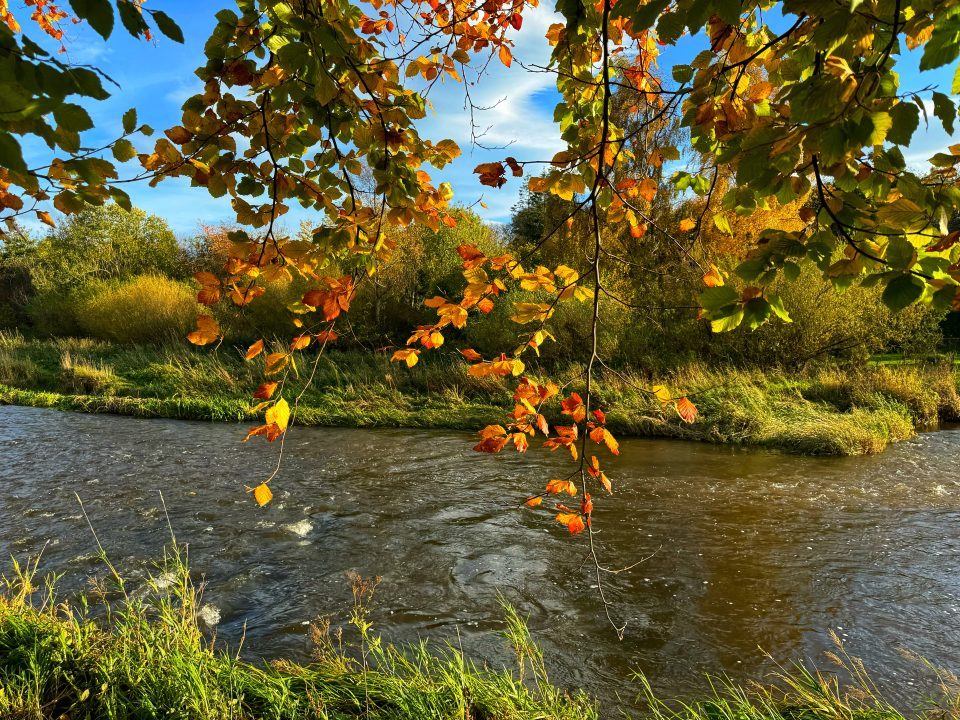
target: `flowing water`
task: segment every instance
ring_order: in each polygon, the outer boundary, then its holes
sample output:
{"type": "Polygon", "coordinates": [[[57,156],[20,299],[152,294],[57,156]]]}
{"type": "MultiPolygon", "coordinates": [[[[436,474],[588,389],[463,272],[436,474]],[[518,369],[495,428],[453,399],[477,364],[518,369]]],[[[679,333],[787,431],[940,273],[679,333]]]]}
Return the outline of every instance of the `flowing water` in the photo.
{"type": "Polygon", "coordinates": [[[607,700],[631,698],[638,688],[629,673],[643,670],[656,688],[672,696],[693,694],[706,686],[705,673],[724,673],[738,680],[765,677],[780,663],[809,659],[823,666],[833,630],[897,698],[926,682],[918,664],[897,652],[904,647],[947,669],[960,670],[960,429],[924,434],[877,457],[826,459],[669,441],[627,440],[609,470],[617,495],[599,500],[595,514],[601,559],[612,568],[646,560],[629,572],[605,577],[613,616],[628,623],[620,642],[602,612],[584,537],[572,538],[543,511],[515,508],[518,500],[566,467],[563,456],[539,451],[491,457],[470,452],[471,435],[453,432],[295,428],[287,442],[274,502],[261,510],[242,489],[270,474],[279,444],[241,443],[241,427],[208,423],[135,419],[0,406],[0,556],[25,557],[43,550],[43,568],[67,572],[66,581],[102,575],[93,538],[73,494],[78,493],[110,559],[129,572],[145,574],[170,538],[159,490],[178,540],[189,544],[192,568],[208,579],[205,614],[221,638],[236,644],[245,629],[247,653],[309,657],[308,622],[325,613],[344,616],[351,600],[347,572],[382,577],[372,616],[386,639],[450,642],[494,664],[506,663],[498,592],[529,615],[531,630],[544,647],[554,682],[588,690],[607,700]]]}

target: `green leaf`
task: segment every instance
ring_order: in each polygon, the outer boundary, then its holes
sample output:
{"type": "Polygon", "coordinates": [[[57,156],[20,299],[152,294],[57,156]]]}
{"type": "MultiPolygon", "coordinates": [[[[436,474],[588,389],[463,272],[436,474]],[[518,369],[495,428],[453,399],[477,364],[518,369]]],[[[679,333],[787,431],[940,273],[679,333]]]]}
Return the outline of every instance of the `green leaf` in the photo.
{"type": "Polygon", "coordinates": [[[94,30],[106,40],[111,36],[115,21],[113,8],[108,0],[70,0],[70,4],[78,18],[87,21],[94,30]]]}
{"type": "Polygon", "coordinates": [[[886,249],[885,258],[891,267],[898,269],[907,269],[915,263],[917,258],[917,254],[913,245],[905,238],[901,236],[895,236],[889,239],[886,249]]]}
{"type": "Polygon", "coordinates": [[[54,108],[53,115],[58,125],[65,130],[69,132],[81,132],[93,128],[93,122],[86,110],[81,106],[71,103],[61,103],[54,108]]]}
{"type": "Polygon", "coordinates": [[[881,298],[883,302],[890,310],[897,312],[909,306],[921,297],[924,291],[924,284],[921,279],[909,274],[897,276],[890,280],[884,290],[881,298]]]}
{"type": "Polygon", "coordinates": [[[114,157],[120,162],[125,162],[137,156],[137,152],[132,143],[126,139],[120,139],[114,143],[112,150],[114,157]]]}
{"type": "Polygon", "coordinates": [[[793,321],[785,307],[782,300],[778,294],[770,293],[767,297],[771,309],[775,315],[783,321],[789,323],[793,321]]]}
{"type": "Polygon", "coordinates": [[[945,131],[952,136],[954,130],[954,122],[956,118],[957,112],[953,102],[949,97],[942,93],[934,91],[933,95],[934,111],[934,115],[940,119],[945,131]]]}
{"type": "Polygon", "coordinates": [[[951,92],[954,94],[960,94],[960,63],[957,67],[954,74],[951,87],[951,92]]]}
{"type": "Polygon", "coordinates": [[[891,111],[892,124],[886,138],[887,141],[905,146],[909,144],[912,136],[919,124],[919,109],[913,104],[909,102],[899,102],[891,111]]]}
{"type": "Polygon", "coordinates": [[[700,303],[704,310],[710,313],[716,312],[728,306],[733,305],[739,301],[740,296],[736,289],[729,285],[724,285],[705,289],[700,296],[700,303]]]}
{"type": "Polygon", "coordinates": [[[693,78],[694,72],[693,68],[688,65],[675,65],[672,69],[672,76],[675,81],[681,84],[687,83],[693,78]]]}
{"type": "Polygon", "coordinates": [[[169,38],[179,43],[184,44],[184,37],[181,28],[164,12],[157,10],[151,10],[150,12],[160,31],[169,38]]]}
{"type": "Polygon", "coordinates": [[[931,39],[924,45],[924,51],[919,64],[920,70],[934,69],[949,63],[956,59],[960,51],[960,18],[953,16],[943,16],[937,20],[931,39]]]}
{"type": "Polygon", "coordinates": [[[711,330],[716,333],[729,331],[738,327],[744,319],[744,314],[743,310],[736,306],[731,306],[732,313],[726,316],[711,321],[711,330]]]}
{"type": "Polygon", "coordinates": [[[732,229],[728,220],[725,215],[715,214],[713,220],[715,225],[720,232],[731,237],[733,234],[732,229]]]}
{"type": "Polygon", "coordinates": [[[956,285],[948,284],[935,292],[932,297],[932,305],[934,309],[939,311],[950,310],[960,288],[956,285]]]}
{"type": "Polygon", "coordinates": [[[131,108],[123,114],[122,119],[123,130],[125,134],[131,134],[136,130],[137,124],[137,112],[135,108],[131,108]]]}
{"type": "Polygon", "coordinates": [[[149,29],[141,14],[140,10],[129,0],[118,0],[117,6],[122,24],[133,37],[138,37],[149,29]]]}
{"type": "Polygon", "coordinates": [[[16,172],[21,172],[25,173],[27,169],[23,159],[21,149],[19,143],[11,134],[0,131],[0,167],[8,168],[16,172]]]}

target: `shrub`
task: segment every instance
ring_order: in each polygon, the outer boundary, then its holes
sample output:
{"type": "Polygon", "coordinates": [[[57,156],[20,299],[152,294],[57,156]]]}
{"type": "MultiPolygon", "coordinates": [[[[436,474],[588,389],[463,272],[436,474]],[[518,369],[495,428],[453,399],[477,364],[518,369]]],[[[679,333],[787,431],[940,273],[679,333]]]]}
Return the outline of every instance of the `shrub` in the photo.
{"type": "Polygon", "coordinates": [[[198,311],[194,292],[189,286],[159,275],[144,275],[94,293],[77,307],[76,311],[80,327],[92,337],[123,343],[155,343],[174,338],[181,338],[190,330],[198,311]]]}

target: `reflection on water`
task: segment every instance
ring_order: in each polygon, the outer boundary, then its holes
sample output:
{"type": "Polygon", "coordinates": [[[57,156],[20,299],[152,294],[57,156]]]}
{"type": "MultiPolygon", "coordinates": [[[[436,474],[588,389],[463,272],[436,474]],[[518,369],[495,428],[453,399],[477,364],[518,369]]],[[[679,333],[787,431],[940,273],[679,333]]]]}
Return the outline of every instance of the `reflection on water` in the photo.
{"type": "Polygon", "coordinates": [[[238,442],[243,433],[236,426],[67,414],[0,406],[0,554],[21,557],[44,550],[44,568],[68,571],[67,579],[100,573],[94,543],[73,494],[78,492],[108,554],[128,571],[145,572],[170,537],[157,491],[162,491],[177,538],[190,545],[191,565],[209,580],[206,599],[219,613],[218,636],[236,642],[246,626],[247,647],[265,657],[308,653],[306,623],[320,614],[344,611],[350,602],[346,571],[383,576],[373,616],[383,634],[396,641],[425,636],[454,643],[497,664],[505,661],[497,592],[526,612],[554,670],[552,680],[609,698],[633,696],[629,673],[637,668],[671,696],[703,688],[705,672],[725,673],[736,679],[763,677],[781,663],[810,658],[822,663],[832,629],[896,691],[921,677],[919,669],[896,652],[903,646],[955,671],[960,643],[960,483],[957,472],[960,430],[928,434],[872,458],[820,459],[665,441],[627,440],[611,472],[617,495],[596,505],[601,554],[611,567],[651,557],[632,571],[608,577],[615,615],[629,622],[622,643],[605,621],[582,539],[571,539],[544,514],[515,509],[516,501],[564,462],[559,454],[483,456],[470,453],[471,438],[462,433],[297,428],[289,437],[273,504],[259,510],[242,490],[271,472],[277,448],[238,442]]]}

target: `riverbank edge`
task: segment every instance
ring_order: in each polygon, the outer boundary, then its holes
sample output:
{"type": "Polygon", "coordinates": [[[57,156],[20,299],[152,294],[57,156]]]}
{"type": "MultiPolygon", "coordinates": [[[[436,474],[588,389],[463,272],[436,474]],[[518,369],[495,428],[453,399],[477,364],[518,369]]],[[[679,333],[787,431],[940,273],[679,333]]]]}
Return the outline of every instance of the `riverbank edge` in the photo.
{"type": "MultiPolygon", "coordinates": [[[[624,370],[602,374],[595,379],[596,402],[606,411],[609,429],[620,437],[668,438],[728,445],[764,447],[797,454],[847,456],[879,453],[891,444],[943,423],[960,420],[960,366],[945,362],[853,368],[824,367],[805,373],[688,366],[665,378],[650,378],[624,370]],[[665,411],[645,388],[665,384],[676,394],[688,394],[700,410],[696,423],[686,424],[669,409],[665,411]]],[[[213,353],[173,347],[121,346],[80,339],[40,340],[0,335],[0,404],[139,417],[243,423],[254,421],[249,394],[264,378],[259,361],[245,363],[233,349],[213,353]]],[[[454,357],[432,357],[411,369],[392,363],[382,354],[341,351],[324,354],[312,369],[312,380],[297,407],[294,423],[303,426],[466,430],[475,432],[489,424],[505,424],[512,405],[510,384],[497,378],[475,378],[466,373],[466,364],[454,357]]],[[[551,378],[576,377],[577,367],[554,370],[551,378]]],[[[295,394],[306,379],[290,387],[295,394]]]]}
{"type": "Polygon", "coordinates": [[[581,690],[562,687],[549,679],[545,657],[518,611],[503,600],[503,638],[515,659],[513,667],[494,668],[471,659],[450,644],[440,648],[425,641],[401,647],[384,641],[374,631],[369,612],[378,580],[352,579],[354,603],[341,623],[319,617],[309,628],[312,660],[306,664],[287,659],[247,662],[218,639],[204,620],[203,585],[195,584],[186,563],[186,548],[174,544],[151,574],[136,583],[122,576],[101,551],[102,570],[91,594],[64,601],[55,590],[60,576],[39,577],[39,557],[20,565],[14,560],[0,587],[0,717],[27,720],[124,720],[135,717],[164,717],[170,720],[332,720],[450,720],[598,720],[602,717],[631,717],[634,710],[647,720],[903,720],[952,720],[960,716],[960,697],[948,674],[928,668],[941,683],[938,697],[925,696],[923,708],[906,715],[886,701],[859,661],[847,655],[836,637],[837,652],[828,654],[834,671],[820,674],[798,664],[766,681],[743,686],[715,677],[705,697],[675,702],[660,700],[642,674],[634,677],[638,691],[633,699],[621,698],[622,707],[604,707],[581,690]],[[833,673],[850,677],[850,685],[840,685],[833,673]]]}
{"type": "MultiPolygon", "coordinates": [[[[685,425],[666,416],[631,412],[615,407],[608,416],[608,426],[620,437],[656,438],[773,449],[800,455],[824,455],[843,456],[877,454],[893,443],[914,437],[919,430],[936,430],[936,425],[918,422],[905,407],[891,407],[880,410],[856,408],[841,412],[797,397],[795,407],[781,407],[786,421],[773,430],[743,423],[741,428],[731,428],[740,418],[706,417],[692,425],[685,425]]],[[[117,395],[84,395],[20,389],[0,384],[0,404],[91,414],[108,414],[138,418],[169,419],[231,423],[253,422],[248,401],[236,398],[172,397],[164,398],[117,395]]],[[[473,431],[492,423],[502,423],[507,407],[473,402],[465,406],[452,406],[427,402],[366,413],[333,399],[322,407],[300,404],[296,413],[296,425],[308,427],[423,429],[473,431]]],[[[952,413],[944,420],[955,421],[952,413]]]]}

